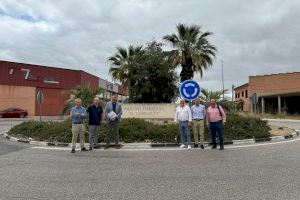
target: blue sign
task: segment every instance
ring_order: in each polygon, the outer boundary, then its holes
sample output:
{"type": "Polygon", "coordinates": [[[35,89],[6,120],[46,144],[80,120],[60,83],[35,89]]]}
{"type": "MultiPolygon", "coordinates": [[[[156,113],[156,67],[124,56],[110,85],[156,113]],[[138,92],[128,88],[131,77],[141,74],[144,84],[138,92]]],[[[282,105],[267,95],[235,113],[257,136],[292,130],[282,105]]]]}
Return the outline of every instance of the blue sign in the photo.
{"type": "Polygon", "coordinates": [[[197,98],[199,95],[201,91],[201,89],[199,85],[196,81],[192,80],[187,80],[183,82],[180,87],[180,95],[186,100],[191,101],[197,98]]]}

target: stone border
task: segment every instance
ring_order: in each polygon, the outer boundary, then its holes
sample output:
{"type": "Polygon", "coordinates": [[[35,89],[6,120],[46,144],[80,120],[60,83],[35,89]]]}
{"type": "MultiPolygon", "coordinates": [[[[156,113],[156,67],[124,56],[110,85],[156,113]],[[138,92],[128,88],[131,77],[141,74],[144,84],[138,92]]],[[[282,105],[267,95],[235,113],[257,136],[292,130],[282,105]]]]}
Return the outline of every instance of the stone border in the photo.
{"type": "MultiPolygon", "coordinates": [[[[234,145],[244,145],[257,143],[269,141],[275,142],[277,141],[281,141],[298,137],[300,134],[300,130],[295,130],[292,134],[285,136],[273,136],[268,138],[250,139],[239,140],[225,141],[224,142],[225,145],[233,144],[234,145]]],[[[55,143],[38,141],[30,140],[26,140],[20,139],[10,136],[7,134],[8,130],[0,132],[0,136],[11,141],[25,143],[37,146],[46,146],[67,147],[71,147],[71,143],[55,143]]],[[[119,147],[129,149],[141,148],[145,149],[145,148],[166,147],[178,147],[180,143],[125,143],[127,144],[122,144],[118,146],[119,147]]],[[[206,145],[211,145],[211,143],[207,142],[203,143],[206,145]]],[[[77,142],[76,147],[80,147],[80,143],[79,145],[77,142]]],[[[116,147],[115,145],[110,145],[110,147],[116,147]]],[[[85,143],[86,146],[89,143],[85,143]]],[[[103,147],[106,144],[102,144],[103,147]]]]}

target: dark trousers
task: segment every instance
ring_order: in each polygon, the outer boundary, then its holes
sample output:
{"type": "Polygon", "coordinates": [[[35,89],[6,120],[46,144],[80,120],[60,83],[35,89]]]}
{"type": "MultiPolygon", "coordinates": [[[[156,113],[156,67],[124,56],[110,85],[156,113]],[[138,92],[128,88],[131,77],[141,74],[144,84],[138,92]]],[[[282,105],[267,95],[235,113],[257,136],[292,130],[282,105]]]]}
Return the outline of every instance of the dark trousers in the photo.
{"type": "Polygon", "coordinates": [[[218,121],[220,122],[210,122],[210,127],[211,141],[213,146],[217,146],[216,139],[216,134],[218,134],[219,139],[220,147],[224,147],[223,133],[223,129],[224,129],[222,121],[218,121]]]}
{"type": "Polygon", "coordinates": [[[115,139],[115,144],[118,145],[119,143],[119,128],[120,122],[117,120],[113,121],[111,121],[107,122],[107,132],[106,141],[107,145],[110,145],[111,136],[114,135],[115,139]]]}

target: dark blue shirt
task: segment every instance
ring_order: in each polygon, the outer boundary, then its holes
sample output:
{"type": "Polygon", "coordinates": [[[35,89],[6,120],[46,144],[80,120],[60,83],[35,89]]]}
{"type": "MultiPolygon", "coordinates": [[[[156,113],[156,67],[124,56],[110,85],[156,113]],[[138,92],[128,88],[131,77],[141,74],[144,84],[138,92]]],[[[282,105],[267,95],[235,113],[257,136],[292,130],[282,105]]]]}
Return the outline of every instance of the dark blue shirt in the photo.
{"type": "Polygon", "coordinates": [[[96,107],[95,105],[92,105],[88,107],[87,111],[89,115],[89,125],[100,125],[100,121],[102,116],[103,110],[101,106],[96,107]]]}

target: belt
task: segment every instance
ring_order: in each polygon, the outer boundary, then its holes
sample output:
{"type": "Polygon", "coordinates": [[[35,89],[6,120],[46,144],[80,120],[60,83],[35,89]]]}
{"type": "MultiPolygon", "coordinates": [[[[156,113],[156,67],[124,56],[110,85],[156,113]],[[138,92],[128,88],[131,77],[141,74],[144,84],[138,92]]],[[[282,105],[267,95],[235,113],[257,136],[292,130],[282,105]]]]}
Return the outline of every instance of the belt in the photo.
{"type": "Polygon", "coordinates": [[[223,121],[221,120],[220,121],[212,122],[209,123],[223,123],[223,121]]]}
{"type": "Polygon", "coordinates": [[[198,121],[202,121],[204,119],[194,119],[192,120],[198,121]]]}
{"type": "Polygon", "coordinates": [[[77,122],[73,123],[74,124],[79,125],[80,124],[84,124],[82,123],[75,123],[77,122]]]}
{"type": "Polygon", "coordinates": [[[183,123],[186,122],[190,122],[187,120],[185,121],[179,121],[179,122],[183,123]]]}

